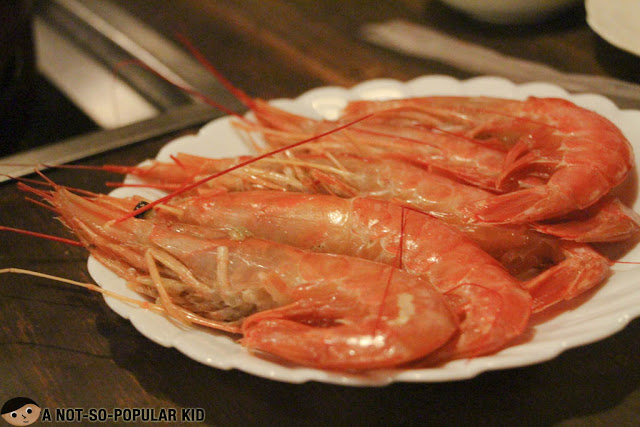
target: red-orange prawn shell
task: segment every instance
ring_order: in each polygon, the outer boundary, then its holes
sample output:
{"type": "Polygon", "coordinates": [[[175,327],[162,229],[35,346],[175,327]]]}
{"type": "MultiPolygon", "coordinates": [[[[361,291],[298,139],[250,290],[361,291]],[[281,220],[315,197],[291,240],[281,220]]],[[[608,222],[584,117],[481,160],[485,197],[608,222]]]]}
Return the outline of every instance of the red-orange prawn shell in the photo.
{"type": "Polygon", "coordinates": [[[218,321],[225,331],[224,322],[240,322],[244,345],[308,366],[331,369],[370,369],[396,366],[428,355],[448,341],[457,328],[457,320],[442,296],[429,282],[390,266],[347,256],[314,253],[269,241],[254,238],[230,239],[226,233],[166,220],[130,218],[124,221],[117,221],[136,200],[118,201],[106,197],[86,198],[75,195],[64,189],[55,189],[48,198],[64,222],[83,242],[96,258],[117,274],[132,282],[136,289],[154,297],[158,285],[169,294],[165,307],[176,304],[192,313],[218,321]],[[150,283],[146,277],[151,271],[145,261],[148,254],[160,261],[164,284],[150,283]]]}
{"type": "Polygon", "coordinates": [[[217,228],[223,228],[315,251],[349,255],[395,265],[434,284],[439,291],[448,296],[450,302],[461,315],[460,334],[438,355],[441,360],[489,353],[502,347],[525,330],[531,309],[531,298],[502,266],[465,236],[436,218],[383,201],[361,198],[345,199],[327,195],[262,191],[250,191],[212,196],[192,197],[178,203],[181,221],[217,228]]]}
{"type": "MultiPolygon", "coordinates": [[[[372,117],[353,127],[304,149],[359,152],[370,155],[388,152],[409,162],[422,164],[444,170],[472,184],[508,194],[488,198],[475,204],[471,210],[479,221],[503,223],[523,223],[557,217],[592,205],[623,181],[633,166],[634,159],[632,147],[620,130],[606,118],[563,99],[531,97],[523,101],[484,97],[424,97],[382,101],[354,101],[348,105],[338,123],[367,114],[375,113],[372,117]],[[533,178],[540,180],[540,185],[530,186],[533,178]]],[[[250,105],[259,123],[254,129],[265,134],[268,141],[276,145],[337,124],[329,121],[314,121],[281,111],[265,102],[256,101],[250,105]]]]}

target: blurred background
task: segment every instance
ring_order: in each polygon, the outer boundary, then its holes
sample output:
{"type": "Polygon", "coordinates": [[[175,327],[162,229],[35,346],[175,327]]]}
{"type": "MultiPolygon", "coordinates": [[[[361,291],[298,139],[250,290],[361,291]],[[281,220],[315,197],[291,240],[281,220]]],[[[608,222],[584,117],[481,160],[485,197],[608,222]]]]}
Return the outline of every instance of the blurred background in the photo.
{"type": "Polygon", "coordinates": [[[362,25],[399,19],[415,23],[462,41],[485,47],[504,55],[553,65],[561,71],[610,76],[628,82],[637,82],[640,68],[638,57],[605,42],[586,24],[584,1],[575,0],[413,0],[375,1],[363,0],[310,2],[302,0],[273,0],[264,2],[249,0],[182,0],[168,3],[146,0],[3,0],[0,4],[0,53],[0,156],[4,156],[92,132],[113,129],[150,119],[173,109],[196,102],[173,83],[194,88],[232,106],[239,106],[220,87],[204,68],[178,42],[177,33],[185,35],[238,86],[253,89],[252,95],[268,98],[296,96],[306,90],[329,84],[349,86],[367,79],[385,77],[406,80],[425,74],[441,73],[464,79],[479,74],[500,74],[500,68],[484,72],[447,61],[447,57],[419,58],[372,44],[362,37],[362,25]],[[144,61],[152,70],[133,64],[133,60],[144,61]],[[290,73],[281,73],[282,67],[289,67],[290,73]]]}
{"type": "MultiPolygon", "coordinates": [[[[75,161],[88,165],[135,164],[153,156],[171,139],[195,131],[214,116],[213,109],[201,104],[176,86],[189,86],[240,112],[241,107],[179,41],[178,34],[186,35],[227,78],[253,96],[267,99],[296,97],[313,88],[333,85],[350,87],[368,79],[387,78],[405,81],[427,74],[442,74],[462,80],[489,74],[508,78],[515,82],[546,81],[571,91],[603,93],[623,109],[640,107],[640,37],[619,44],[609,36],[640,28],[634,14],[622,15],[595,31],[588,22],[587,5],[600,6],[598,17],[607,17],[621,5],[639,5],[638,0],[209,0],[0,0],[0,163],[28,163],[25,173],[32,173],[34,164],[75,161]],[[558,1],[563,7],[541,15],[470,10],[489,5],[512,8],[522,4],[538,7],[558,1]],[[377,39],[372,38],[371,28],[378,28],[377,39]]],[[[0,396],[27,395],[49,407],[147,408],[202,407],[210,425],[383,425],[514,425],[531,420],[536,425],[640,425],[640,320],[633,321],[623,331],[603,341],[567,351],[546,363],[487,373],[466,381],[425,384],[396,384],[378,388],[349,388],[316,382],[293,386],[242,372],[208,368],[173,350],[152,343],[120,316],[101,303],[101,296],[61,285],[34,284],[32,279],[3,276],[0,318],[4,335],[0,352],[0,367],[4,367],[0,396]]],[[[7,233],[1,237],[9,250],[0,251],[2,265],[32,269],[87,282],[85,251],[7,233]]],[[[0,185],[0,224],[54,235],[61,231],[48,211],[34,209],[12,182],[0,185]]],[[[106,181],[122,180],[114,174],[57,169],[46,172],[53,182],[103,193],[106,181]]]]}

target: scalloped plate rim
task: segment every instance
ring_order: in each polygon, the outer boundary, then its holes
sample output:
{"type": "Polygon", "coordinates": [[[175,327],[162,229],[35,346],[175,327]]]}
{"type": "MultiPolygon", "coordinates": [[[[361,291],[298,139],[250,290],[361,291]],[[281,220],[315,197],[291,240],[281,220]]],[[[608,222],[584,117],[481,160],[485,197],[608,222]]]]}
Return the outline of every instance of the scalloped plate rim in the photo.
{"type": "MultiPolygon", "coordinates": [[[[630,295],[626,294],[622,311],[607,314],[586,324],[600,323],[600,328],[584,334],[568,336],[564,340],[556,338],[546,342],[536,342],[535,336],[529,341],[506,348],[496,354],[470,359],[455,360],[438,367],[411,369],[383,370],[360,374],[333,372],[303,367],[280,365],[252,355],[230,338],[215,332],[205,333],[212,337],[214,349],[217,345],[230,346],[237,357],[227,360],[198,352],[198,346],[185,348],[185,339],[180,331],[173,333],[169,341],[153,334],[153,325],[140,331],[139,323],[155,316],[141,317],[135,313],[143,309],[125,304],[105,296],[105,302],[119,315],[130,320],[133,326],[149,339],[166,347],[174,347],[188,357],[206,365],[223,370],[235,369],[271,380],[293,383],[302,383],[310,381],[353,386],[382,386],[395,382],[440,382],[465,380],[491,370],[508,369],[542,363],[556,357],[564,351],[603,339],[621,330],[633,319],[640,316],[640,288],[630,295]],[[527,349],[535,350],[535,355],[522,356],[527,349]]],[[[434,84],[445,82],[456,89],[455,95],[476,94],[499,89],[499,93],[483,93],[489,96],[520,99],[527,96],[545,96],[546,91],[579,104],[588,99],[589,106],[599,107],[599,112],[615,122],[616,116],[632,110],[619,110],[608,98],[595,94],[570,94],[560,87],[547,82],[532,82],[516,84],[504,78],[493,76],[480,76],[465,80],[459,80],[449,76],[436,74],[421,76],[406,82],[389,79],[376,79],[363,82],[349,89],[333,86],[312,89],[293,99],[279,99],[275,101],[294,108],[298,102],[308,103],[301,108],[308,108],[314,97],[339,94],[349,97],[368,89],[392,96],[396,90],[398,97],[411,95],[406,91],[419,89],[419,96],[433,93],[440,94],[434,84]]],[[[193,150],[193,154],[203,154],[216,155],[220,147],[205,146],[199,138],[222,130],[227,132],[231,118],[221,117],[203,126],[195,136],[181,137],[166,144],[161,151],[165,157],[171,152],[184,149],[193,150]]],[[[128,290],[123,281],[90,257],[88,264],[90,274],[101,287],[118,292],[128,290]]],[[[630,285],[625,285],[623,279],[630,276],[623,271],[638,270],[634,267],[620,267],[612,276],[606,284],[581,306],[553,318],[550,322],[556,322],[572,313],[583,311],[598,303],[598,293],[613,283],[623,286],[640,285],[637,279],[630,285]]],[[[240,141],[238,137],[230,151],[239,154],[248,153],[247,147],[236,147],[240,141]]],[[[544,333],[546,323],[533,327],[535,334],[544,333]]],[[[121,195],[131,194],[129,189],[120,189],[114,194],[121,195]]],[[[640,125],[625,123],[637,132],[640,125]]],[[[167,322],[162,316],[156,315],[159,321],[167,322]]],[[[640,252],[637,247],[634,250],[640,260],[640,252]]],[[[207,339],[198,332],[197,339],[207,339]]],[[[126,177],[128,183],[136,178],[126,177]]]]}

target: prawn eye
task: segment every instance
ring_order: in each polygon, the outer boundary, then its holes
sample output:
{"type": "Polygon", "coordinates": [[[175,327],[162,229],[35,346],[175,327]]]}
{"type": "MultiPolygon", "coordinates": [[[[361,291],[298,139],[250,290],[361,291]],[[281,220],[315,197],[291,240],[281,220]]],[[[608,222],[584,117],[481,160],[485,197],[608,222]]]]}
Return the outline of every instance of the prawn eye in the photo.
{"type": "MultiPolygon", "coordinates": [[[[135,206],[134,211],[135,211],[149,204],[149,203],[145,201],[141,201],[135,206]]],[[[144,211],[135,215],[135,218],[143,219],[146,214],[149,211],[144,211]]]]}

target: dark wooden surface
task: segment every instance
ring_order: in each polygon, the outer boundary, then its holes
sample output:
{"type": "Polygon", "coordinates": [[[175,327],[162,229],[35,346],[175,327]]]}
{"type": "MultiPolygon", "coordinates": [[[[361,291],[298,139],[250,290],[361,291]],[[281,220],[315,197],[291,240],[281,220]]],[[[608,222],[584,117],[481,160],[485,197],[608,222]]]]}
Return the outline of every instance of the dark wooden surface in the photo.
{"type": "MultiPolygon", "coordinates": [[[[565,352],[551,361],[528,367],[486,373],[466,381],[426,384],[395,384],[380,388],[354,388],[314,383],[292,385],[262,379],[237,371],[221,371],[198,364],[177,351],[154,344],[137,332],[130,323],[108,309],[99,295],[50,281],[14,275],[1,275],[0,280],[0,401],[24,395],[49,408],[173,408],[198,407],[206,410],[206,425],[397,425],[401,424],[514,425],[640,425],[640,321],[634,321],[621,332],[603,341],[565,352]]],[[[332,84],[350,86],[364,79],[386,77],[406,80],[423,74],[442,73],[464,78],[472,74],[436,62],[410,58],[369,45],[356,37],[360,23],[402,17],[512,55],[549,64],[561,70],[616,77],[639,84],[640,59],[608,45],[587,27],[581,7],[539,27],[497,27],[474,22],[434,1],[393,0],[347,1],[186,0],[179,2],[117,1],[170,37],[178,30],[190,37],[233,82],[255,96],[266,98],[295,96],[310,88],[332,84]]],[[[88,282],[85,250],[8,233],[1,233],[0,267],[22,267],[88,282]]],[[[0,186],[0,224],[58,235],[66,234],[49,212],[27,203],[12,182],[0,186]]],[[[173,134],[82,161],[89,164],[118,163],[132,164],[152,156],[173,134]]],[[[105,192],[104,182],[118,177],[104,173],[57,170],[46,173],[54,182],[105,192]]]]}

